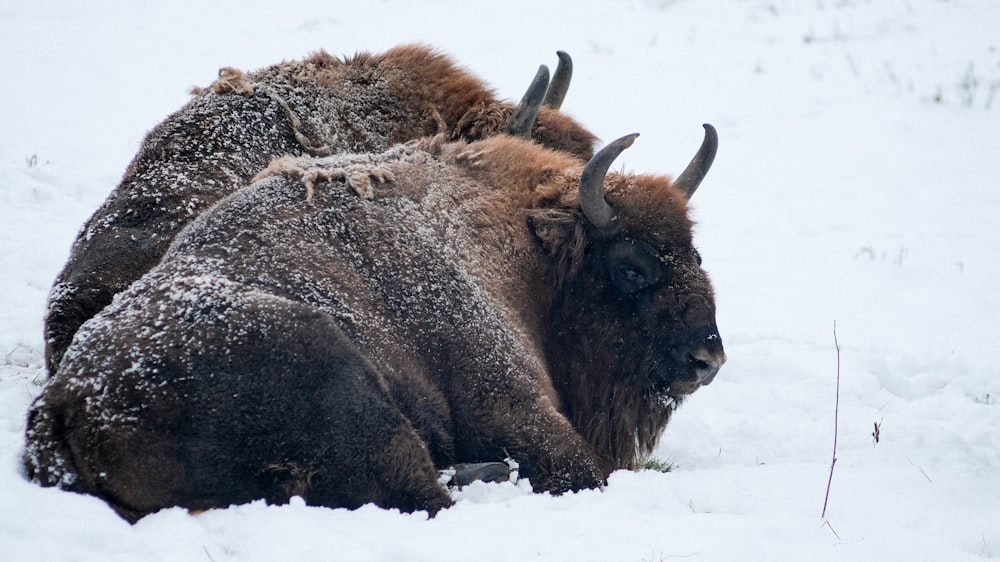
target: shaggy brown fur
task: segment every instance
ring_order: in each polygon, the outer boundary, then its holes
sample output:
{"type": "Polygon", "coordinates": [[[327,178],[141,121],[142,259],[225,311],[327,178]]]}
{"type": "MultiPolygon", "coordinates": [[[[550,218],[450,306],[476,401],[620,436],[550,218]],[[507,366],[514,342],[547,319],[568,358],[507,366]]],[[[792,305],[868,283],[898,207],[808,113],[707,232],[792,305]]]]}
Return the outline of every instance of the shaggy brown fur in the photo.
{"type": "MultiPolygon", "coordinates": [[[[150,132],[121,182],[83,228],[73,246],[71,256],[51,289],[45,322],[46,361],[49,372],[54,372],[79,326],[158,262],[178,231],[215,202],[242,187],[272,160],[283,155],[325,155],[344,152],[379,152],[397,143],[440,133],[451,139],[475,140],[503,132],[515,105],[499,100],[487,86],[446,57],[423,46],[402,46],[378,55],[364,53],[342,60],[321,51],[301,61],[283,63],[249,73],[226,67],[210,88],[195,90],[197,97],[150,132]]],[[[543,107],[534,126],[534,139],[544,145],[587,159],[591,155],[594,137],[569,117],[543,107]]]]}
{"type": "Polygon", "coordinates": [[[356,507],[364,503],[434,513],[452,502],[437,482],[437,470],[452,465],[514,458],[536,491],[558,492],[600,486],[613,469],[633,466],[638,455],[650,449],[680,401],[714,376],[698,356],[718,367],[724,359],[710,284],[693,247],[685,197],[664,177],[609,174],[605,186],[617,218],[602,229],[591,224],[577,206],[581,161],[522,140],[501,136],[466,145],[439,137],[373,155],[286,159],[200,217],[176,239],[162,261],[81,329],[52,380],[30,409],[25,460],[26,473],[40,484],[99,495],[130,520],[174,504],[195,510],[263,499],[280,503],[299,493],[312,505],[356,507]],[[359,198],[345,182],[365,169],[376,179],[371,199],[359,198]],[[305,179],[317,178],[312,205],[303,200],[305,179]]]}

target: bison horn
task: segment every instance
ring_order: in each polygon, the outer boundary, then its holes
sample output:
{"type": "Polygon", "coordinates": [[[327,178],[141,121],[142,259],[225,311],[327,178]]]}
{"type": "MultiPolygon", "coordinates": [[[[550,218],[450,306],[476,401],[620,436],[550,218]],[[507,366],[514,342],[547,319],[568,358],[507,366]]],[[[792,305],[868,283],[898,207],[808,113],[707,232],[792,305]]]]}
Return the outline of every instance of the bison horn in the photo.
{"type": "Polygon", "coordinates": [[[718,137],[715,129],[711,124],[704,124],[705,134],[703,142],[697,153],[685,169],[675,181],[674,186],[681,190],[689,200],[708,172],[714,160],[718,145],[718,137]]]}
{"type": "Polygon", "coordinates": [[[572,76],[572,59],[565,51],[557,51],[557,55],[559,59],[558,65],[546,92],[543,104],[548,107],[556,110],[560,109],[569,87],[572,76]]]}
{"type": "Polygon", "coordinates": [[[608,226],[614,217],[613,207],[604,198],[604,179],[610,166],[620,153],[630,146],[639,135],[635,133],[620,138],[610,143],[599,151],[587,164],[580,177],[579,192],[579,199],[581,208],[585,216],[595,227],[602,228],[608,226]]]}
{"type": "Polygon", "coordinates": [[[531,84],[511,116],[507,126],[507,132],[511,135],[530,139],[532,129],[549,83],[549,70],[545,65],[541,65],[538,70],[531,84]]]}

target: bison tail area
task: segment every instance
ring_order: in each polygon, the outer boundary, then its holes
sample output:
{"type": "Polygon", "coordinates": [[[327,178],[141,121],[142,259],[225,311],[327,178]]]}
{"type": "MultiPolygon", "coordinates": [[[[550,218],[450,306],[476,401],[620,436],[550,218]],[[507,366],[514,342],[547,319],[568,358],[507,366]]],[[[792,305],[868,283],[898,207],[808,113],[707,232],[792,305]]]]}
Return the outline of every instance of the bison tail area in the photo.
{"type": "Polygon", "coordinates": [[[23,464],[27,478],[45,487],[57,487],[72,492],[92,495],[102,498],[123,518],[133,524],[148,512],[134,509],[119,502],[113,495],[102,489],[92,476],[78,468],[78,464],[86,459],[75,454],[72,445],[71,429],[77,421],[73,417],[74,408],[82,404],[66,404],[57,400],[49,401],[43,393],[31,406],[27,420],[26,443],[23,464]]]}
{"type": "MultiPolygon", "coordinates": [[[[67,409],[58,405],[52,405],[43,394],[33,403],[28,413],[25,452],[23,458],[23,466],[28,479],[46,487],[59,487],[68,491],[96,495],[100,494],[83,480],[76,466],[76,461],[67,440],[67,409]]],[[[132,521],[137,519],[113,506],[125,518],[132,521]]]]}

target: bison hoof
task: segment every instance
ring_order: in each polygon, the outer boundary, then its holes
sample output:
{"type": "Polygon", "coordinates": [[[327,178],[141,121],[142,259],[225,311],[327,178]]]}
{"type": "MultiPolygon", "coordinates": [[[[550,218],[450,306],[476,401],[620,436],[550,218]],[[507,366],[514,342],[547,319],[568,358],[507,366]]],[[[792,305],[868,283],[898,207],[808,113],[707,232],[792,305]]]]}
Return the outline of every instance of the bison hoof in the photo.
{"type": "Polygon", "coordinates": [[[515,481],[517,477],[517,471],[507,464],[502,462],[485,462],[481,463],[474,463],[460,464],[442,471],[442,482],[449,487],[462,487],[477,481],[488,482],[500,482],[515,481]]]}

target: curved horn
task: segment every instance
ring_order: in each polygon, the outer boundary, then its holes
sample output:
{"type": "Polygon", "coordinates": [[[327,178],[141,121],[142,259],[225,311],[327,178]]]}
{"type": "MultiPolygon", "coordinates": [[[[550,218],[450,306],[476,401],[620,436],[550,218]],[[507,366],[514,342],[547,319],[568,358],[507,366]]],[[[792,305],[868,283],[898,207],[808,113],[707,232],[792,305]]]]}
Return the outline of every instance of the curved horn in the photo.
{"type": "Polygon", "coordinates": [[[604,179],[610,166],[620,153],[630,146],[639,135],[635,133],[617,139],[600,150],[587,164],[580,177],[579,192],[579,199],[581,208],[585,216],[595,227],[602,228],[608,226],[614,217],[614,210],[604,197],[604,179]]]}
{"type": "Polygon", "coordinates": [[[541,65],[538,70],[531,84],[511,116],[507,126],[507,133],[511,135],[530,139],[533,126],[549,83],[549,70],[545,65],[541,65]]]}
{"type": "Polygon", "coordinates": [[[559,59],[558,65],[547,90],[545,96],[543,103],[547,107],[558,110],[561,106],[568,90],[572,76],[573,66],[571,57],[565,51],[557,51],[557,55],[559,59]]]}
{"type": "Polygon", "coordinates": [[[697,153],[685,169],[675,181],[674,186],[683,191],[688,199],[693,195],[712,165],[718,148],[718,136],[714,127],[708,123],[704,124],[705,134],[703,142],[697,153]]]}

